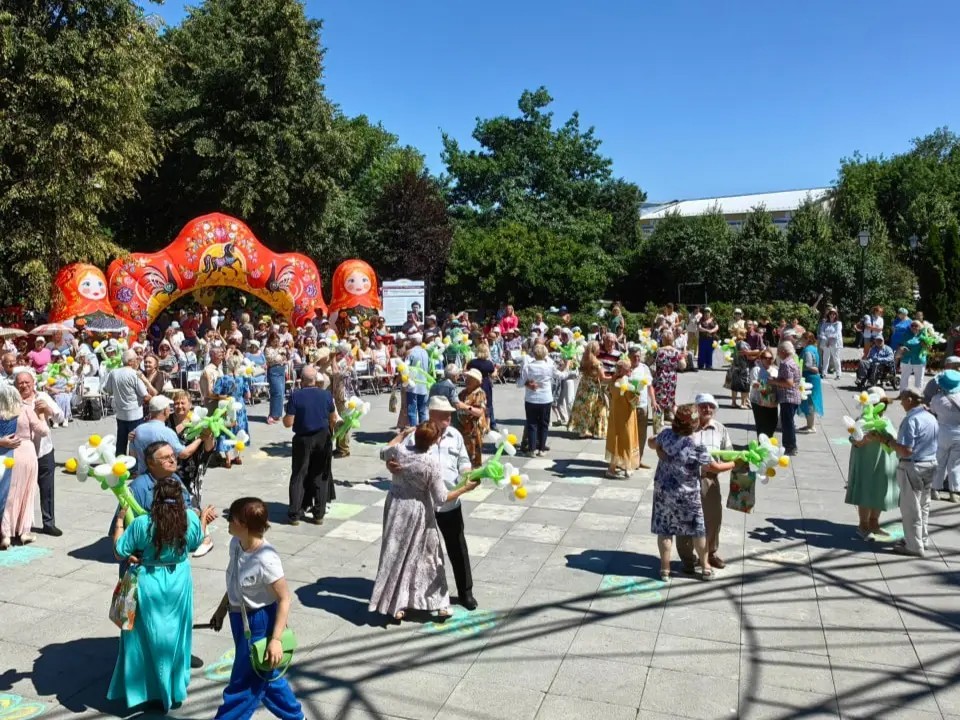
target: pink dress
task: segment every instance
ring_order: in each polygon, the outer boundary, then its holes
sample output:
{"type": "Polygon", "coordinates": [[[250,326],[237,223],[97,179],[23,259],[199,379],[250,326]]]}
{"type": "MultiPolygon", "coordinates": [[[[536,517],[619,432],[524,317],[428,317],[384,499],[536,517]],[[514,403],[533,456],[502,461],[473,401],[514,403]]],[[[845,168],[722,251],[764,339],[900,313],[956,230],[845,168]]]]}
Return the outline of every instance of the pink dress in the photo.
{"type": "Polygon", "coordinates": [[[33,409],[24,407],[17,420],[16,436],[23,442],[13,451],[14,465],[11,472],[11,482],[9,494],[3,515],[0,533],[3,537],[18,537],[31,532],[36,494],[38,490],[38,470],[37,451],[41,437],[49,433],[49,427],[37,417],[33,409]]]}

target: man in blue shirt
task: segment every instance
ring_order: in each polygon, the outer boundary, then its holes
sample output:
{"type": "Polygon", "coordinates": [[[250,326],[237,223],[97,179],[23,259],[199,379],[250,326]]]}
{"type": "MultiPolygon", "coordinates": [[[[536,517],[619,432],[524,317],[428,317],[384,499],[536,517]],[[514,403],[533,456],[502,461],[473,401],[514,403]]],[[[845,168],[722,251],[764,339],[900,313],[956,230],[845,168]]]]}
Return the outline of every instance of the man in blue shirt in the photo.
{"type": "Polygon", "coordinates": [[[289,399],[283,419],[283,426],[294,430],[292,449],[292,471],[289,486],[288,520],[291,525],[298,525],[308,512],[312,515],[312,523],[322,525],[327,502],[333,495],[332,460],[332,431],[341,420],[332,393],[317,386],[318,371],[315,366],[305,365],[301,373],[301,389],[294,391],[289,399]]]}
{"type": "Polygon", "coordinates": [[[878,335],[872,339],[872,346],[864,359],[860,360],[856,376],[859,385],[876,385],[879,371],[885,365],[891,372],[894,368],[894,353],[890,346],[885,345],[883,338],[878,335]]]}
{"type": "MultiPolygon", "coordinates": [[[[428,419],[428,389],[423,377],[418,372],[410,376],[415,386],[407,391],[407,406],[408,418],[410,426],[415,427],[428,419]]],[[[407,364],[420,369],[426,373],[433,373],[428,353],[421,346],[422,337],[417,333],[409,337],[411,348],[406,359],[407,364]]]]}
{"type": "Polygon", "coordinates": [[[897,454],[899,461],[897,477],[900,488],[900,508],[903,521],[904,539],[893,548],[895,553],[923,558],[928,541],[928,519],[932,484],[937,465],[936,460],[938,445],[938,426],[936,418],[924,408],[922,392],[914,388],[903,390],[900,397],[906,416],[900,425],[897,440],[887,435],[882,442],[897,454]]]}
{"type": "Polygon", "coordinates": [[[147,471],[147,464],[145,458],[145,451],[150,445],[161,441],[170,445],[173,449],[177,459],[182,460],[192,456],[202,446],[203,438],[199,437],[185,447],[180,441],[175,431],[166,424],[170,415],[173,401],[163,395],[156,395],[150,401],[148,407],[150,415],[149,421],[139,425],[131,435],[131,452],[137,460],[136,472],[139,476],[147,471]]]}

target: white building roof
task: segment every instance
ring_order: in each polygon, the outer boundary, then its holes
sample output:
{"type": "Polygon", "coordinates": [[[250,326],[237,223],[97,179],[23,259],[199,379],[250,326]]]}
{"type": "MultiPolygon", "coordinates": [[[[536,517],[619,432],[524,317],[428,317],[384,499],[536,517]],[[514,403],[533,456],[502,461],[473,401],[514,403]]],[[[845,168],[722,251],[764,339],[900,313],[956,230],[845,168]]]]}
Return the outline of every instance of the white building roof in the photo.
{"type": "Polygon", "coordinates": [[[695,216],[704,214],[716,207],[725,215],[748,213],[757,206],[763,205],[767,211],[772,212],[796,210],[807,197],[815,201],[825,199],[832,189],[831,187],[805,189],[687,200],[681,200],[665,203],[649,203],[640,212],[640,220],[658,220],[671,213],[678,213],[682,216],[695,216]]]}

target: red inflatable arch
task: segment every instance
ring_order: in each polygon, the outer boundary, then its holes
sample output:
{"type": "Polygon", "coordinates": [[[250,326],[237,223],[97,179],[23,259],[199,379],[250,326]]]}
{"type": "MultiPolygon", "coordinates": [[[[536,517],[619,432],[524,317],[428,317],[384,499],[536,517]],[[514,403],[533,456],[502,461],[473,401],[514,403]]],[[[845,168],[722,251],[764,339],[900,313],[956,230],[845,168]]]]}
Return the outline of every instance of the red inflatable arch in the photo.
{"type": "Polygon", "coordinates": [[[223,214],[216,213],[200,217],[188,223],[173,242],[163,250],[152,254],[136,253],[111,263],[107,273],[110,302],[116,315],[126,321],[135,331],[147,327],[165,307],[181,297],[201,288],[219,286],[235,287],[254,295],[288,318],[293,326],[300,326],[312,319],[319,311],[326,313],[318,269],[311,259],[299,253],[276,254],[264,246],[243,222],[223,214]]]}

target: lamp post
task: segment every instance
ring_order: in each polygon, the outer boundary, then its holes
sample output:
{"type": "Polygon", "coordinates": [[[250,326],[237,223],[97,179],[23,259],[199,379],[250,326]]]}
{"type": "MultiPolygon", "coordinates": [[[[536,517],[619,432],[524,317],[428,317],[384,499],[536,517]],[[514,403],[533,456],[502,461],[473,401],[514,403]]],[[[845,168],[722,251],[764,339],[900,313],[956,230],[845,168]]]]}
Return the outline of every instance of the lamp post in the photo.
{"type": "Polygon", "coordinates": [[[857,236],[858,243],[861,249],[859,275],[860,273],[860,310],[863,311],[865,307],[865,290],[864,286],[865,280],[865,258],[866,250],[871,241],[871,237],[868,230],[864,227],[857,236]]]}

